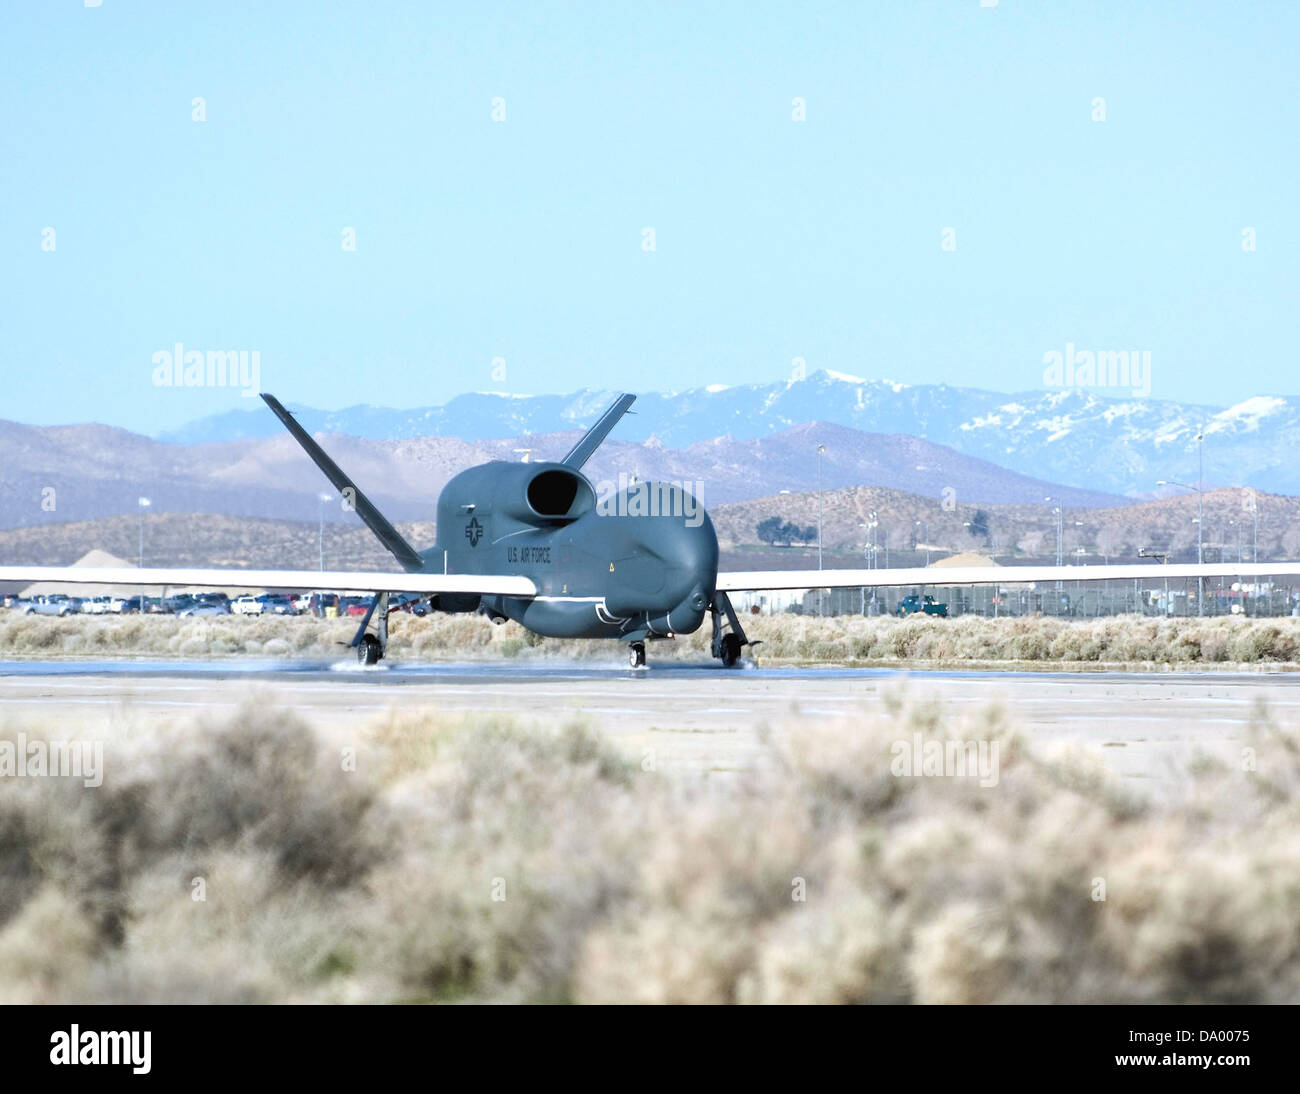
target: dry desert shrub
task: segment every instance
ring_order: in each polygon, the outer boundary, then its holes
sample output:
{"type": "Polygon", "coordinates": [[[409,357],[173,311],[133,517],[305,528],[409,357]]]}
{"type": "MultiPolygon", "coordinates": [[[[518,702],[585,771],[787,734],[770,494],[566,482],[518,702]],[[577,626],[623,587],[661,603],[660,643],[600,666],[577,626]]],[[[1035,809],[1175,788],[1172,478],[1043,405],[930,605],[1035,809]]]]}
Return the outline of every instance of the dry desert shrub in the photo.
{"type": "MultiPolygon", "coordinates": [[[[762,659],[813,662],[925,663],[1008,662],[1134,665],[1139,664],[1295,664],[1300,650],[1300,619],[1230,617],[1158,619],[1141,615],[1069,620],[1038,616],[990,619],[968,615],[955,618],[776,615],[745,617],[744,624],[762,659]]],[[[200,659],[244,656],[345,659],[351,655],[345,648],[357,627],[357,619],[318,620],[308,617],[213,617],[194,619],[167,617],[32,617],[0,612],[0,654],[15,657],[169,656],[200,659]]],[[[448,661],[490,659],[558,659],[618,663],[623,656],[614,642],[541,638],[513,623],[495,626],[485,616],[393,613],[388,654],[393,661],[448,661]]],[[[709,627],[652,647],[654,662],[708,658],[709,627]]]]}
{"type": "Polygon", "coordinates": [[[592,725],[534,726],[510,719],[411,712],[386,716],[352,736],[329,735],[262,701],[224,719],[155,728],[129,725],[106,744],[103,787],[58,778],[0,778],[0,999],[12,1002],[300,1001],[795,1002],[1300,1001],[1300,736],[1260,711],[1238,765],[1204,759],[1185,772],[1168,800],[1145,802],[1086,755],[1033,751],[995,707],[960,716],[897,694],[847,720],[794,719],[771,730],[753,767],[723,776],[661,775],[620,752],[592,725]],[[997,745],[996,779],[898,773],[899,751],[917,741],[997,745]]]}

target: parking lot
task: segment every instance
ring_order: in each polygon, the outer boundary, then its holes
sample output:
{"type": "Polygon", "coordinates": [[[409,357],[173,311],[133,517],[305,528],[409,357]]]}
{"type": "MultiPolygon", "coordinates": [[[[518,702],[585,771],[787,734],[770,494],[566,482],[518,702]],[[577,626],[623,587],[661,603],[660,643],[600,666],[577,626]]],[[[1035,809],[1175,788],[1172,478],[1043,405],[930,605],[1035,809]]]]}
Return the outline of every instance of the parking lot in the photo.
{"type": "MultiPolygon", "coordinates": [[[[0,606],[17,613],[49,616],[158,614],[184,617],[228,615],[313,615],[319,618],[364,617],[372,600],[372,594],[315,591],[296,593],[267,593],[233,596],[221,591],[197,591],[161,596],[104,594],[81,596],[65,593],[40,594],[27,597],[9,593],[0,598],[0,606]]],[[[423,597],[393,597],[392,609],[422,615],[429,609],[423,597]]]]}

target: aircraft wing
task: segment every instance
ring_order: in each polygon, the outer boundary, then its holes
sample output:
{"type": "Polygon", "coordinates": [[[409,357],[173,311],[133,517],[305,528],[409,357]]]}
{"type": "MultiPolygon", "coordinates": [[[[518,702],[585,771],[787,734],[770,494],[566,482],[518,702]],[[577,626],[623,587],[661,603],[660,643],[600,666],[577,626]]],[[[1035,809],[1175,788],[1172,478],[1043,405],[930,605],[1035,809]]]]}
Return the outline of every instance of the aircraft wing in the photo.
{"type": "Polygon", "coordinates": [[[0,581],[31,583],[42,582],[145,586],[190,586],[301,589],[305,590],[356,589],[372,592],[452,593],[533,597],[538,592],[532,579],[518,575],[431,574],[362,571],[258,570],[207,568],[66,567],[0,565],[0,581]]]}
{"type": "Polygon", "coordinates": [[[726,592],[790,589],[794,590],[851,587],[872,587],[994,585],[1065,581],[1132,580],[1154,581],[1168,579],[1231,577],[1240,578],[1300,576],[1300,562],[1267,562],[1247,564],[1129,564],[1086,566],[964,566],[922,568],[790,570],[721,572],[717,574],[716,591],[726,592]]]}

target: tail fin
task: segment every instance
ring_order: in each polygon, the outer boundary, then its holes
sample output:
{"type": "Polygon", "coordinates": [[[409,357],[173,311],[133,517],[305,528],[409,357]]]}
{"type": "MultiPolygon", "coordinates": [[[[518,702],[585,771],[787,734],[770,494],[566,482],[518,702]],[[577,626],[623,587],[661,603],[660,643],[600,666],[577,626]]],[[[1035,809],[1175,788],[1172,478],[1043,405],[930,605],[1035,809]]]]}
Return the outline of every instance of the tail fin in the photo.
{"type": "Polygon", "coordinates": [[[364,522],[407,572],[418,572],[424,569],[424,560],[373,504],[348,478],[341,469],[325,452],[273,395],[263,393],[261,397],[343,497],[348,499],[364,522]]]}
{"type": "Polygon", "coordinates": [[[581,468],[635,401],[636,395],[621,394],[594,425],[590,428],[561,462],[577,470],[581,468]]]}

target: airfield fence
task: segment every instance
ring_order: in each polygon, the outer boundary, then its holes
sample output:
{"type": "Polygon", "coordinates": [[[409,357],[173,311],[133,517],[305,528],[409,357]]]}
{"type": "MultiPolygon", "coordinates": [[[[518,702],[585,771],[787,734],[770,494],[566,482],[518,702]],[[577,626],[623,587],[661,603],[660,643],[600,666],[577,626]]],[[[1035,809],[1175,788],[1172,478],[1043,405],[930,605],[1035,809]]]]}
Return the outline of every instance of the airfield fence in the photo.
{"type": "Polygon", "coordinates": [[[766,614],[787,611],[797,614],[871,616],[896,613],[905,596],[920,592],[948,605],[948,616],[973,615],[992,618],[1040,615],[1067,618],[1093,618],[1135,614],[1155,617],[1238,616],[1258,618],[1300,615],[1300,586],[1292,578],[1276,581],[1239,582],[1216,578],[1205,582],[1204,612],[1197,611],[1197,583],[1195,579],[1170,580],[1167,592],[1163,582],[1075,580],[1022,586],[1009,579],[1007,586],[945,586],[942,581],[923,587],[814,590],[784,598],[752,594],[743,598],[744,610],[766,614]]]}

